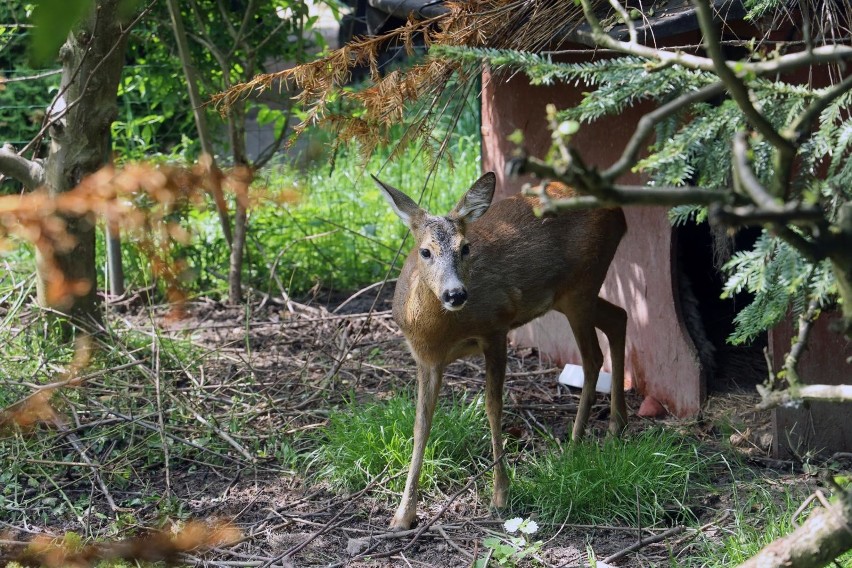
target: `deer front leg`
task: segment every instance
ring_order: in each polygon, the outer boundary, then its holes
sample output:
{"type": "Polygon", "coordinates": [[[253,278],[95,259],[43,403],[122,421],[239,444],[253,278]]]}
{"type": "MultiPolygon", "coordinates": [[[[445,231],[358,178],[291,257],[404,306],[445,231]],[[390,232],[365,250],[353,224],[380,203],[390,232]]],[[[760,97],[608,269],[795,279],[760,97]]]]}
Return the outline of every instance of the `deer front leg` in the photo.
{"type": "Polygon", "coordinates": [[[425,450],[442,381],[443,368],[429,366],[418,363],[417,380],[418,388],[413,438],[413,451],[406,482],[400,504],[390,524],[391,530],[405,530],[410,528],[416,516],[417,494],[419,481],[425,450]]]}
{"type": "Polygon", "coordinates": [[[507,338],[505,333],[491,339],[484,351],[486,366],[486,383],[485,387],[486,411],[490,426],[493,452],[495,462],[492,499],[491,506],[498,509],[506,507],[509,482],[505,468],[503,456],[502,426],[503,391],[507,359],[507,338]]]}

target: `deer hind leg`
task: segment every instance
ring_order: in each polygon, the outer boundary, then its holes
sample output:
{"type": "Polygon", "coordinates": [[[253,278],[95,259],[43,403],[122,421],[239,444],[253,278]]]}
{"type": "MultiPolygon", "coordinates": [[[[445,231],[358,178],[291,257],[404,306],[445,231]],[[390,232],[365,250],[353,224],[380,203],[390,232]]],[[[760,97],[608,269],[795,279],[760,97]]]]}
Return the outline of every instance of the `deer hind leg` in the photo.
{"type": "Polygon", "coordinates": [[[584,377],[584,381],[577,413],[572,432],[572,440],[578,440],[583,437],[596,395],[595,389],[599,373],[603,363],[603,355],[596,335],[595,324],[597,317],[597,304],[572,297],[567,297],[560,300],[554,308],[566,315],[570,324],[581,355],[584,377]]]}
{"type": "Polygon", "coordinates": [[[502,427],[503,391],[507,359],[507,338],[504,333],[492,338],[484,349],[484,353],[486,365],[486,383],[485,387],[486,411],[490,426],[494,459],[494,473],[493,490],[491,503],[494,508],[502,508],[506,506],[509,482],[503,457],[502,427]]]}
{"type": "Polygon", "coordinates": [[[413,438],[413,451],[406,482],[401,501],[390,525],[391,530],[405,530],[410,528],[416,516],[417,495],[420,474],[422,469],[425,450],[429,435],[441,385],[443,369],[436,366],[429,366],[418,363],[417,379],[418,387],[416,410],[413,438]]]}
{"type": "Polygon", "coordinates": [[[624,309],[601,298],[597,298],[597,314],[595,326],[604,332],[609,342],[612,362],[611,409],[609,428],[609,432],[614,435],[620,435],[626,426],[627,422],[627,414],[624,391],[624,374],[627,314],[624,309]]]}

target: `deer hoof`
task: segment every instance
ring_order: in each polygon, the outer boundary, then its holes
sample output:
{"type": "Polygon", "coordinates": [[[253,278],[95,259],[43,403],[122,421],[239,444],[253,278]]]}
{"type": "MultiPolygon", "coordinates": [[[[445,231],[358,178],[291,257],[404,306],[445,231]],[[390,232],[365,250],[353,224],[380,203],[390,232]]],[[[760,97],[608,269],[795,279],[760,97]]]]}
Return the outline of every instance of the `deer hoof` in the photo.
{"type": "Polygon", "coordinates": [[[413,519],[406,519],[395,516],[391,521],[388,529],[392,532],[398,532],[407,530],[411,528],[412,523],[413,519]]]}
{"type": "Polygon", "coordinates": [[[507,504],[507,495],[508,493],[506,484],[495,485],[493,491],[491,501],[491,507],[496,510],[504,509],[507,504]]]}
{"type": "Polygon", "coordinates": [[[627,425],[625,419],[618,419],[614,420],[610,420],[608,430],[609,434],[614,437],[619,437],[623,434],[626,429],[627,425]]]}
{"type": "Polygon", "coordinates": [[[497,510],[501,510],[505,508],[507,504],[507,500],[505,492],[498,494],[499,493],[492,494],[491,504],[491,508],[497,510]]]}

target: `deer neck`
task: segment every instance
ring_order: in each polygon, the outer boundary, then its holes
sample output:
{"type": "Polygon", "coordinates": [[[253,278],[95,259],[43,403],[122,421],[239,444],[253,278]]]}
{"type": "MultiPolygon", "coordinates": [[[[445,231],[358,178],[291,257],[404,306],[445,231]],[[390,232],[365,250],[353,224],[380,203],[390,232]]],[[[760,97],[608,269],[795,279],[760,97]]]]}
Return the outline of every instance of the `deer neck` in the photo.
{"type": "MultiPolygon", "coordinates": [[[[402,293],[394,300],[394,318],[400,326],[408,339],[417,338],[417,343],[430,344],[440,343],[439,339],[447,336],[454,314],[445,310],[438,299],[426,283],[419,276],[415,269],[405,281],[405,288],[397,291],[402,293]]],[[[403,281],[402,277],[398,287],[403,281]]]]}

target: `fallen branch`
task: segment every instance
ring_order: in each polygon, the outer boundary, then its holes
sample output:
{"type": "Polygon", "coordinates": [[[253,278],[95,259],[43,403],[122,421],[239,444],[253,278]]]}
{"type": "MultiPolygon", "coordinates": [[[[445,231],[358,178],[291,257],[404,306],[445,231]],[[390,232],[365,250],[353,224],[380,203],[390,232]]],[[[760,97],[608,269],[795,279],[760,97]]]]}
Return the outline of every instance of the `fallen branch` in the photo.
{"type": "Polygon", "coordinates": [[[813,568],[825,566],[844,552],[852,548],[852,488],[839,495],[837,501],[827,508],[815,510],[806,522],[790,534],[772,542],[750,559],[741,564],[739,568],[765,568],[789,566],[799,568],[813,568]]]}
{"type": "Polygon", "coordinates": [[[664,532],[644,539],[640,537],[639,541],[603,559],[604,564],[608,564],[616,561],[631,553],[651,544],[659,542],[683,532],[686,528],[682,525],[678,525],[664,532]]]}

